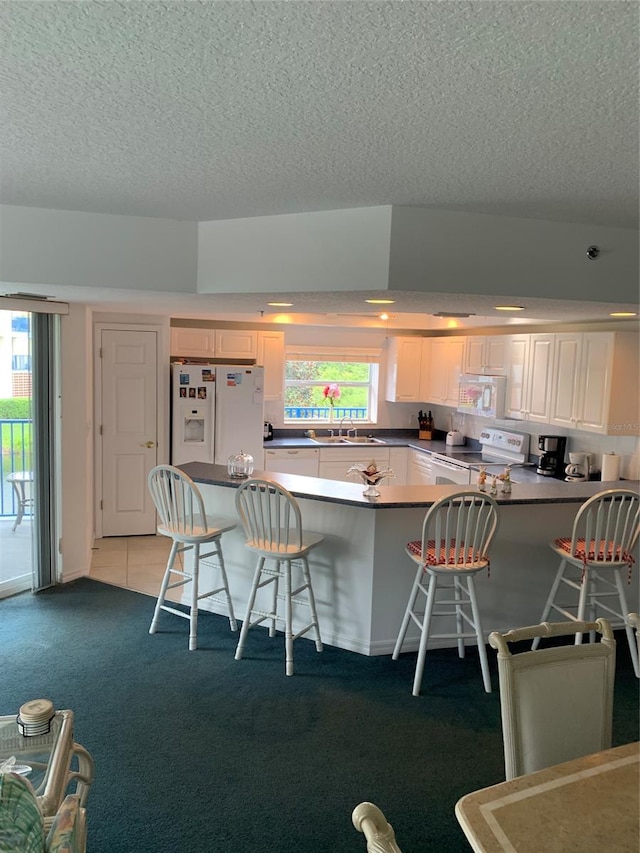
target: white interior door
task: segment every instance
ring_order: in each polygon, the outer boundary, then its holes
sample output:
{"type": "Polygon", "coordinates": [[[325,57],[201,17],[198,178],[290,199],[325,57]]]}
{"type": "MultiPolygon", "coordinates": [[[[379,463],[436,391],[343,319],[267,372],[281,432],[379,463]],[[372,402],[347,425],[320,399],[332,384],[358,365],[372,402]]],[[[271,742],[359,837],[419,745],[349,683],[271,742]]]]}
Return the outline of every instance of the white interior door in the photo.
{"type": "Polygon", "coordinates": [[[101,333],[102,443],[102,536],[153,534],[156,529],[156,512],[147,487],[147,475],[157,462],[157,386],[158,334],[154,331],[111,330],[103,329],[101,333]]]}

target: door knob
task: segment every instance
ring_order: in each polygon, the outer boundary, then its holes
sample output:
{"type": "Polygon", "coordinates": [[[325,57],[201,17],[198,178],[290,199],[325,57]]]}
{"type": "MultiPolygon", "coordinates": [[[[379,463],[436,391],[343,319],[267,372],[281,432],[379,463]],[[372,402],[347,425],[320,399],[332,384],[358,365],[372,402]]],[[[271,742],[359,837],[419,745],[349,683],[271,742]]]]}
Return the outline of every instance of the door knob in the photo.
{"type": "Polygon", "coordinates": [[[146,442],[141,444],[140,446],[148,448],[152,448],[156,446],[156,443],[153,441],[148,441],[146,442]]]}

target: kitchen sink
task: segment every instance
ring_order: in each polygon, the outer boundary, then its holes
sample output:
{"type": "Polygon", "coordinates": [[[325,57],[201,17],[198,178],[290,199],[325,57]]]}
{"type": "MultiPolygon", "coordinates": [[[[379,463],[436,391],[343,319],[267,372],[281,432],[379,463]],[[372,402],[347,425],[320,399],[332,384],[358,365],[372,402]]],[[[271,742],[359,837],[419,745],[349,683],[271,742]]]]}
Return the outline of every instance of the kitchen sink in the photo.
{"type": "Polygon", "coordinates": [[[363,445],[386,444],[386,440],[371,437],[357,436],[358,437],[335,436],[322,436],[311,439],[314,443],[336,445],[334,444],[347,445],[363,445]]]}

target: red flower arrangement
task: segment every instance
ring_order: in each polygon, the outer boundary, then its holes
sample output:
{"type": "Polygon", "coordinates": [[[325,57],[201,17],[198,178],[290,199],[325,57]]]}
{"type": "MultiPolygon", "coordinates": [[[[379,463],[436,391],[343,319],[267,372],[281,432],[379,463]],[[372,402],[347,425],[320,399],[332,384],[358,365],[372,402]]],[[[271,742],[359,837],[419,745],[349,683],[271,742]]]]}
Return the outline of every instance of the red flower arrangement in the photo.
{"type": "Polygon", "coordinates": [[[339,387],[336,383],[331,383],[324,388],[323,393],[324,398],[328,400],[331,407],[335,407],[335,401],[340,398],[341,394],[339,387]]]}

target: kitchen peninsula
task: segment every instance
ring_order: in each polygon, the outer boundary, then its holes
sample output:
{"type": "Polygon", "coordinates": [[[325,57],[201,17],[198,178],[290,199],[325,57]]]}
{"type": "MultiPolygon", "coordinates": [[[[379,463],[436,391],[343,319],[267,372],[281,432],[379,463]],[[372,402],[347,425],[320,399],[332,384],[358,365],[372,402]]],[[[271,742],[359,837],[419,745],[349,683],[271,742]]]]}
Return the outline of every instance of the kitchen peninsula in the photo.
{"type": "MultiPolygon", "coordinates": [[[[305,529],[322,533],[326,540],[312,555],[311,568],[323,642],[369,656],[392,653],[415,571],[404,551],[407,542],[420,537],[423,518],[428,507],[442,496],[456,492],[460,487],[448,485],[428,486],[380,486],[381,496],[375,499],[363,497],[363,485],[319,478],[255,471],[254,475],[278,482],[298,499],[305,529]]],[[[549,482],[514,485],[512,495],[496,496],[500,507],[499,526],[492,548],[490,574],[483,573],[475,580],[485,633],[537,623],[557,568],[557,560],[547,543],[554,537],[570,535],[575,514],[583,501],[606,488],[638,488],[638,481],[564,483],[556,480],[549,482]]],[[[234,497],[240,481],[230,479],[224,466],[193,462],[180,466],[200,487],[208,513],[236,516],[234,497]]],[[[244,611],[255,566],[252,556],[244,546],[242,531],[238,528],[224,536],[225,559],[234,606],[240,614],[244,611]]],[[[638,606],[638,569],[626,590],[631,611],[638,606]]],[[[200,606],[222,613],[213,599],[206,599],[200,606]]],[[[413,633],[417,649],[417,628],[413,633]]],[[[201,575],[209,570],[203,565],[201,575]]]]}

